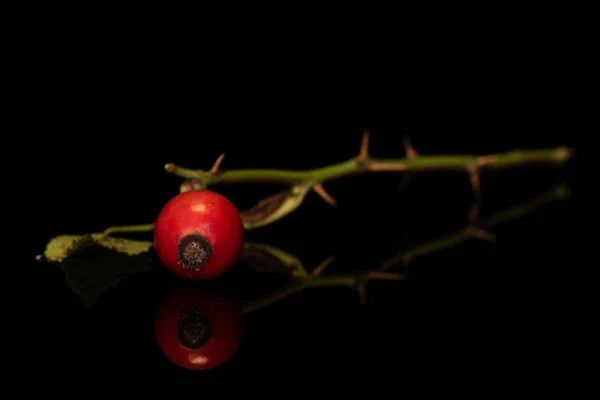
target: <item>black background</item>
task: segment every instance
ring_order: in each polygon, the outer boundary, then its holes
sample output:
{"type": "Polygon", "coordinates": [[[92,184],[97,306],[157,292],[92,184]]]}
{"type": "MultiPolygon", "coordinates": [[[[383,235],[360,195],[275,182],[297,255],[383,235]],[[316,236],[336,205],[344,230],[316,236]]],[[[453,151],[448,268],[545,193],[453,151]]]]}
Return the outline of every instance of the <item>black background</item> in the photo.
{"type": "MultiPolygon", "coordinates": [[[[153,336],[153,313],[166,288],[178,282],[155,265],[153,272],[136,276],[106,294],[87,310],[70,290],[59,267],[33,261],[52,235],[101,231],[111,225],[152,223],[165,202],[177,193],[181,180],[163,171],[166,161],[207,170],[220,153],[226,153],[222,169],[271,168],[307,169],[342,161],[357,155],[363,130],[371,131],[371,154],[375,157],[404,157],[402,135],[409,135],[416,150],[423,154],[479,154],[566,145],[578,148],[582,117],[589,109],[577,101],[579,50],[554,40],[540,41],[533,52],[529,46],[485,46],[478,42],[456,47],[438,41],[427,57],[401,58],[382,52],[351,52],[342,60],[327,50],[303,53],[272,48],[259,50],[246,43],[200,50],[161,44],[130,45],[100,37],[55,46],[40,37],[35,50],[44,67],[26,63],[23,101],[31,110],[16,137],[34,143],[31,166],[40,173],[26,182],[34,205],[30,221],[37,233],[28,252],[28,300],[33,299],[45,342],[27,350],[29,364],[38,365],[40,352],[53,362],[45,376],[76,376],[97,382],[134,379],[192,382],[233,382],[243,380],[335,380],[338,375],[376,382],[388,377],[448,375],[514,380],[542,371],[564,370],[575,351],[562,332],[578,323],[573,294],[582,266],[579,249],[577,157],[562,168],[527,166],[482,174],[483,215],[544,193],[560,182],[569,186],[571,197],[547,205],[522,218],[494,227],[497,242],[472,240],[412,261],[407,282],[370,282],[366,306],[359,305],[357,293],[348,288],[319,288],[300,293],[244,318],[244,341],[232,361],[212,371],[191,373],[173,365],[160,353],[153,336]]],[[[399,249],[464,227],[473,196],[465,172],[421,173],[400,189],[401,174],[381,174],[341,179],[324,185],[339,204],[334,209],[312,192],[298,211],[272,225],[249,233],[248,238],[267,242],[297,255],[309,269],[334,253],[337,257],[328,274],[368,269],[399,249]]],[[[282,279],[241,266],[213,285],[240,302],[242,293],[282,284],[282,279]]],[[[229,185],[214,187],[243,209],[274,190],[256,185],[229,185]]]]}

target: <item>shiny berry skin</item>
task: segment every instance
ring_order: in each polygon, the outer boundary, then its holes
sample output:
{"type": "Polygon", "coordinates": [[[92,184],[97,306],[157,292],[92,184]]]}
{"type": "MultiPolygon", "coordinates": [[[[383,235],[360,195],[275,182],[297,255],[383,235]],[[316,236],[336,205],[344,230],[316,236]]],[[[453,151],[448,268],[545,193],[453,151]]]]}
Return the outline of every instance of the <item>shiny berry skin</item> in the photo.
{"type": "Polygon", "coordinates": [[[155,337],[161,350],[170,361],[179,366],[191,370],[206,370],[214,368],[223,364],[231,359],[239,347],[242,339],[243,315],[237,304],[231,299],[211,290],[195,287],[184,287],[171,294],[157,309],[155,317],[155,337]]]}
{"type": "Polygon", "coordinates": [[[209,190],[193,190],[186,192],[180,193],[167,202],[159,214],[155,222],[154,233],[154,245],[158,257],[166,267],[181,278],[189,280],[204,280],[216,278],[230,269],[239,258],[243,249],[244,237],[244,226],[237,208],[224,196],[209,190]]]}

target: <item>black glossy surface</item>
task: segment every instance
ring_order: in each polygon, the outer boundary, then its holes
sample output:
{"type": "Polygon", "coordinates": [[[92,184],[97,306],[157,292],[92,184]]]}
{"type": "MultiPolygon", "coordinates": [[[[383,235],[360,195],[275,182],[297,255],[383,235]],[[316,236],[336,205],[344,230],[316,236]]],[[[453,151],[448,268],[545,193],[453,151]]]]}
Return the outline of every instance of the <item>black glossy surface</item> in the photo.
{"type": "MultiPolygon", "coordinates": [[[[428,11],[421,20],[398,13],[387,20],[361,10],[360,20],[337,11],[324,25],[304,18],[295,26],[293,12],[284,23],[267,24],[246,12],[238,19],[232,12],[214,25],[216,14],[200,14],[191,25],[179,19],[149,18],[138,8],[135,14],[63,11],[60,16],[30,7],[22,18],[8,13],[6,57],[3,157],[3,233],[10,235],[3,242],[4,332],[13,337],[3,342],[4,381],[18,386],[83,396],[124,382],[139,390],[174,383],[255,383],[260,390],[238,385],[247,397],[281,385],[283,395],[329,382],[336,388],[374,390],[390,382],[394,395],[403,396],[411,384],[449,392],[447,381],[485,393],[514,388],[514,394],[525,394],[522,383],[538,392],[566,386],[570,399],[597,361],[585,339],[593,336],[594,306],[596,258],[584,258],[584,250],[596,251],[595,230],[590,213],[582,213],[586,187],[595,187],[595,177],[582,180],[582,156],[596,146],[584,147],[579,139],[594,132],[596,109],[590,76],[596,77],[593,36],[581,16],[594,14],[539,6],[532,14],[523,8],[461,13],[465,18],[428,11]],[[371,154],[377,157],[403,157],[402,135],[409,134],[416,149],[423,154],[493,153],[522,148],[575,147],[579,155],[564,168],[525,167],[483,174],[482,218],[549,192],[556,185],[565,185],[571,195],[489,228],[496,242],[473,239],[414,258],[406,267],[396,264],[390,272],[407,274],[405,281],[369,281],[363,306],[356,291],[346,287],[319,287],[296,293],[243,317],[243,342],[231,360],[210,372],[189,372],[173,364],[162,354],[154,335],[154,314],[166,295],[186,286],[153,260],[113,258],[88,253],[92,260],[103,260],[93,278],[86,273],[66,275],[61,267],[34,260],[52,236],[100,231],[111,225],[151,223],[167,200],[177,193],[181,180],[163,171],[167,161],[207,170],[222,151],[226,153],[222,168],[275,168],[308,169],[355,157],[364,127],[371,130],[371,154]],[[111,290],[97,291],[97,279],[116,269],[134,271],[150,265],[152,270],[128,277],[111,290]],[[83,286],[91,289],[84,298],[72,290],[83,286]],[[335,21],[352,22],[351,29],[339,29],[335,21]],[[82,301],[102,293],[91,307],[82,301]]],[[[277,223],[249,233],[247,238],[274,246],[296,256],[309,271],[335,254],[322,276],[366,271],[418,244],[452,240],[465,226],[473,197],[466,174],[459,172],[418,174],[401,190],[402,173],[346,178],[324,185],[339,204],[334,209],[312,192],[298,211],[277,223]]],[[[220,280],[203,285],[242,306],[285,286],[290,276],[270,271],[273,263],[241,263],[220,280]]],[[[215,187],[243,209],[273,191],[259,184],[215,187]]],[[[319,8],[317,22],[328,15],[319,8]]]]}
{"type": "MultiPolygon", "coordinates": [[[[248,379],[335,379],[338,374],[367,380],[433,373],[484,376],[509,369],[525,373],[529,368],[551,368],[569,353],[556,332],[576,319],[570,309],[570,294],[580,267],[577,251],[577,158],[564,168],[526,167],[483,174],[482,219],[515,205],[535,199],[560,183],[570,190],[570,197],[548,203],[488,229],[498,238],[495,242],[473,239],[414,258],[406,268],[399,264],[389,271],[407,273],[405,281],[369,281],[366,291],[367,305],[361,305],[356,291],[348,287],[318,287],[295,293],[269,306],[245,315],[243,341],[233,358],[222,366],[207,372],[190,372],[172,364],[161,352],[154,337],[153,317],[160,300],[180,282],[154,261],[152,271],[130,276],[114,288],[103,292],[94,305],[86,308],[69,286],[60,267],[31,261],[36,277],[31,282],[47,343],[43,357],[54,360],[47,374],[103,381],[139,378],[203,382],[232,382],[248,379]]],[[[81,141],[77,154],[61,149],[44,168],[59,179],[40,183],[42,191],[53,191],[52,213],[40,212],[40,235],[30,258],[42,251],[47,239],[58,234],[100,231],[110,225],[150,223],[168,198],[177,192],[180,179],[166,174],[162,168],[165,161],[207,169],[220,152],[227,152],[222,168],[310,168],[353,157],[358,149],[363,127],[327,125],[311,129],[290,124],[262,129],[263,137],[250,126],[236,125],[236,130],[247,130],[246,135],[234,141],[230,126],[194,126],[183,129],[158,115],[153,138],[145,134],[143,143],[120,146],[101,142],[93,149],[81,141]],[[159,136],[186,135],[184,148],[159,136]],[[75,166],[80,177],[74,180],[68,176],[75,166]]],[[[466,175],[460,172],[418,174],[402,190],[399,186],[402,174],[373,175],[341,179],[325,185],[339,205],[334,209],[312,193],[298,211],[273,225],[248,233],[246,238],[271,245],[295,255],[309,271],[333,254],[337,258],[323,271],[323,276],[370,270],[401,251],[465,228],[473,196],[466,175]]],[[[577,145],[559,134],[542,138],[493,132],[488,135],[432,135],[424,128],[412,135],[413,145],[423,153],[486,153],[521,148],[577,145]]],[[[266,265],[240,262],[228,275],[207,285],[241,305],[284,286],[290,275],[257,271],[266,265]]],[[[403,156],[400,125],[372,129],[372,154],[381,157],[403,156]]],[[[270,190],[264,186],[230,185],[214,187],[244,208],[270,190]]],[[[97,132],[107,129],[112,116],[97,128],[97,132]]],[[[147,121],[138,130],[151,127],[147,121]]],[[[152,238],[143,234],[133,237],[152,238]]]]}

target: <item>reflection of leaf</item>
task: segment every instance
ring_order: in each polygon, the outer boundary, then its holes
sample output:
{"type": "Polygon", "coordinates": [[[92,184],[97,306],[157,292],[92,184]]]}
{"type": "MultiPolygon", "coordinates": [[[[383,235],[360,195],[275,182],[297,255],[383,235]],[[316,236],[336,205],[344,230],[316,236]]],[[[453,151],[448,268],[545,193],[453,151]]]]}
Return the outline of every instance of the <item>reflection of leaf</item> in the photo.
{"type": "Polygon", "coordinates": [[[244,250],[242,254],[241,259],[246,262],[257,271],[262,272],[281,272],[290,273],[293,275],[307,275],[306,271],[301,261],[294,255],[286,252],[276,247],[267,244],[249,241],[245,241],[244,250]]]}
{"type": "Polygon", "coordinates": [[[118,252],[129,255],[138,255],[148,251],[152,247],[153,243],[149,241],[143,241],[107,236],[102,233],[95,233],[84,235],[63,235],[52,238],[47,245],[44,255],[47,260],[53,262],[60,262],[78,252],[95,244],[99,246],[116,250],[118,252]]]}
{"type": "MultiPolygon", "coordinates": [[[[134,255],[127,255],[119,251],[93,243],[84,248],[79,247],[77,252],[66,258],[59,264],[72,291],[79,297],[83,304],[89,307],[95,303],[100,295],[110,288],[115,287],[124,277],[140,272],[149,271],[152,267],[150,256],[146,254],[134,255]]],[[[90,244],[89,240],[85,243],[90,244]]]]}

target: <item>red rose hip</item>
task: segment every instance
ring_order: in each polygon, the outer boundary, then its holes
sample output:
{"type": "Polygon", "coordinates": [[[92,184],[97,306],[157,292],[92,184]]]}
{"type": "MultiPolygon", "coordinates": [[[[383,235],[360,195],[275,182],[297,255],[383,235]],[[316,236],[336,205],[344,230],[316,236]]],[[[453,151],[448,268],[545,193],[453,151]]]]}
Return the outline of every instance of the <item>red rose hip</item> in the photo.
{"type": "Polygon", "coordinates": [[[157,254],[162,263],[180,278],[191,280],[205,280],[217,277],[229,270],[238,259],[243,248],[244,238],[244,227],[238,210],[225,196],[209,190],[194,190],[178,194],[163,207],[156,220],[154,230],[154,243],[157,254]]]}

